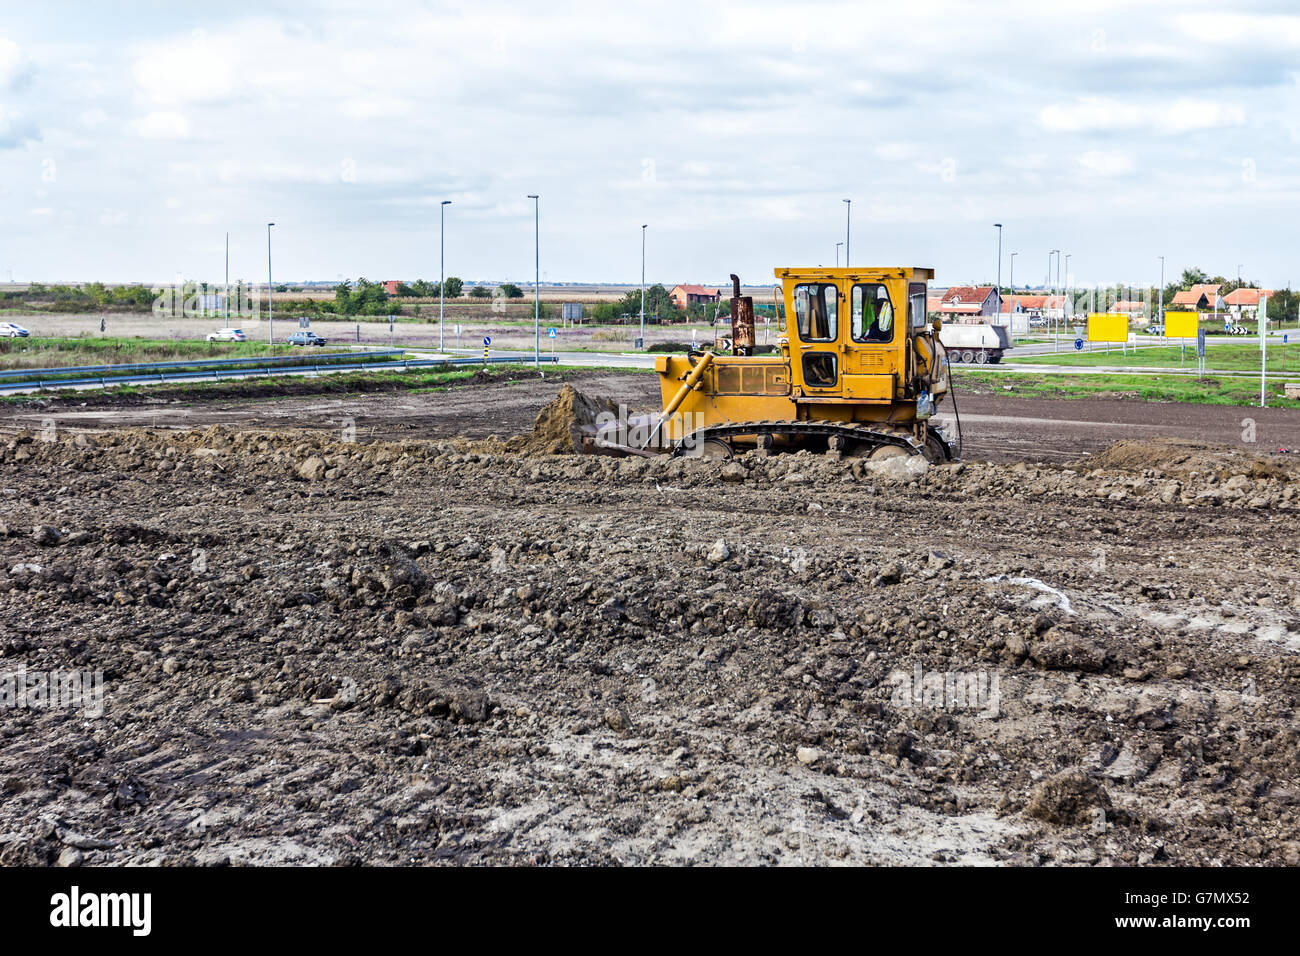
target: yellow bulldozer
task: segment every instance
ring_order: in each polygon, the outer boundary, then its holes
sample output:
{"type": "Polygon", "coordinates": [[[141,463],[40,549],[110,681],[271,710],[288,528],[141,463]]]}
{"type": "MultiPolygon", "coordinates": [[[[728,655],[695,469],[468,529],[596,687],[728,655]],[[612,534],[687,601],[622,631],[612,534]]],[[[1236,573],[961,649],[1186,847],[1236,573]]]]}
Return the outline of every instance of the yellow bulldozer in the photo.
{"type": "Polygon", "coordinates": [[[724,458],[748,452],[763,454],[800,450],[859,457],[922,455],[936,464],[957,459],[961,446],[932,421],[937,404],[951,393],[947,357],[938,337],[939,323],[927,321],[927,282],[934,277],[931,268],[776,268],[773,295],[777,340],[770,354],[757,354],[753,298],[741,295],[739,278],[732,274],[731,335],[714,343],[715,348],[655,357],[655,369],[660,378],[663,407],[657,415],[600,422],[576,438],[585,452],[618,455],[688,454],[724,458]]]}

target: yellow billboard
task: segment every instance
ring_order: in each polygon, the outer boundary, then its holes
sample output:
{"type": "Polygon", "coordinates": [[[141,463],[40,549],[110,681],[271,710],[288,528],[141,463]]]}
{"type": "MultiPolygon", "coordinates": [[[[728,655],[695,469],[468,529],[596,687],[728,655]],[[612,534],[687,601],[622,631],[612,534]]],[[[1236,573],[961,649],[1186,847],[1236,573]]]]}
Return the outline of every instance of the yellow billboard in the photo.
{"type": "Polygon", "coordinates": [[[1129,320],[1127,314],[1091,313],[1088,317],[1088,340],[1094,342],[1124,343],[1128,340],[1129,320]]]}
{"type": "Polygon", "coordinates": [[[1165,337],[1184,338],[1197,338],[1199,323],[1199,315],[1195,312],[1176,311],[1165,313],[1165,329],[1164,333],[1165,337]]]}

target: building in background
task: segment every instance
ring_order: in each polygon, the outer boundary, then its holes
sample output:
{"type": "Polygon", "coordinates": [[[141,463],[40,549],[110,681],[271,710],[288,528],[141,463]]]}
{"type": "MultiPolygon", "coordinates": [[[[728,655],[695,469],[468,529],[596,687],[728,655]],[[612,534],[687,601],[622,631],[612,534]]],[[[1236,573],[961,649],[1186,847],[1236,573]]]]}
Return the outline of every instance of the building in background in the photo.
{"type": "Polygon", "coordinates": [[[1248,288],[1238,288],[1223,298],[1223,305],[1235,316],[1253,318],[1257,317],[1260,299],[1273,294],[1271,290],[1248,288]]]}
{"type": "Polygon", "coordinates": [[[1211,311],[1218,312],[1224,310],[1223,298],[1220,294],[1221,284],[1194,284],[1190,289],[1178,292],[1167,306],[1170,311],[1211,311]]]}
{"type": "Polygon", "coordinates": [[[703,287],[698,285],[675,285],[670,293],[670,298],[676,308],[684,310],[695,305],[719,303],[721,298],[720,289],[703,287]]]}
{"type": "Polygon", "coordinates": [[[968,320],[977,322],[986,317],[997,317],[1002,311],[1002,300],[994,286],[962,287],[958,286],[949,288],[942,293],[938,312],[941,316],[950,317],[956,321],[968,320]]]}
{"type": "Polygon", "coordinates": [[[1063,317],[1066,299],[1063,295],[1018,293],[1005,297],[1001,305],[1001,312],[1005,322],[1014,334],[1027,334],[1033,326],[1041,326],[1063,317]],[[1014,302],[1014,312],[1010,311],[1014,302]]]}

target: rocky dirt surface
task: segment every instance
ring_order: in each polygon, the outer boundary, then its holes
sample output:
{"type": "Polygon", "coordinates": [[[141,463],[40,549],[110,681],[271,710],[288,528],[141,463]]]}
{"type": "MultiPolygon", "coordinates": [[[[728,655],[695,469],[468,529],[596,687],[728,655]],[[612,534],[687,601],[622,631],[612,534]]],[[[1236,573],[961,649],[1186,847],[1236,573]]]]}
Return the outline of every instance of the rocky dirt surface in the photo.
{"type": "Polygon", "coordinates": [[[103,670],[103,716],[65,707],[8,708],[0,721],[0,862],[9,864],[510,863],[1300,864],[1300,597],[1292,570],[1300,556],[1300,497],[1293,458],[1181,441],[1133,442],[1075,463],[977,463],[933,468],[799,455],[712,461],[488,453],[500,443],[464,440],[341,442],[331,431],[208,429],[21,432],[0,442],[0,673],[103,670]]]}

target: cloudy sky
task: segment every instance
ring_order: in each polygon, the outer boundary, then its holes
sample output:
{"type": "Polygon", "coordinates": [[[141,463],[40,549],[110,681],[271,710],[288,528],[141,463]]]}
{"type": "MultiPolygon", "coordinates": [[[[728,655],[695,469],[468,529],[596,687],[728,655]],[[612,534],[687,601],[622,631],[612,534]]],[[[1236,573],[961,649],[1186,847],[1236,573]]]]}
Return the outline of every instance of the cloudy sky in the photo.
{"type": "Polygon", "coordinates": [[[447,273],[469,278],[532,280],[532,193],[540,193],[543,281],[638,281],[641,223],[648,223],[649,281],[770,281],[773,266],[833,264],[851,197],[853,263],[933,265],[941,285],[993,279],[997,265],[996,220],[1005,223],[1003,279],[1014,250],[1017,284],[1044,281],[1050,249],[1064,249],[1076,282],[1156,282],[1163,253],[1171,276],[1188,265],[1273,285],[1300,284],[1300,13],[1294,3],[1123,2],[909,3],[491,3],[45,3],[12,5],[0,25],[0,280],[221,280],[224,234],[231,233],[232,276],[265,276],[265,222],[273,219],[276,279],[437,278],[439,200],[447,206],[447,273]]]}

